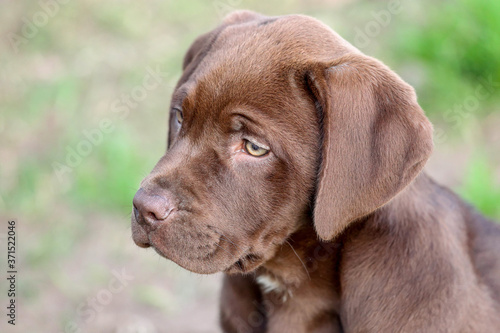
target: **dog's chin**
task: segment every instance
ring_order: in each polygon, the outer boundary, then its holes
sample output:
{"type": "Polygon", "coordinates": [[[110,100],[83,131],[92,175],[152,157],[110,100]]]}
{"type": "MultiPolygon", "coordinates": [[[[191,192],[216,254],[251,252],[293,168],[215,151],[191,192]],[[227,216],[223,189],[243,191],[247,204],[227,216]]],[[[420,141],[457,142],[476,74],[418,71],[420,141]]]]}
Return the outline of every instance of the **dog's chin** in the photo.
{"type": "Polygon", "coordinates": [[[201,253],[198,251],[185,249],[182,251],[172,246],[168,246],[161,240],[155,239],[155,237],[149,237],[149,245],[161,256],[172,261],[181,267],[194,273],[203,274],[212,274],[226,271],[228,267],[232,267],[238,259],[238,257],[229,256],[224,250],[216,246],[214,250],[205,253],[201,253]]]}
{"type": "Polygon", "coordinates": [[[212,260],[208,255],[206,259],[201,258],[189,259],[178,254],[174,251],[167,251],[160,246],[151,245],[158,254],[167,259],[172,261],[181,267],[185,269],[194,273],[201,274],[212,274],[217,273],[224,270],[224,266],[220,266],[212,260]]]}
{"type": "Polygon", "coordinates": [[[241,257],[230,257],[223,251],[218,248],[214,251],[201,256],[189,256],[189,254],[173,249],[168,248],[161,243],[150,241],[150,245],[158,254],[167,259],[172,261],[181,267],[194,273],[203,274],[213,274],[221,272],[232,274],[244,274],[249,273],[255,270],[264,263],[264,260],[259,256],[252,254],[246,254],[241,257]]]}

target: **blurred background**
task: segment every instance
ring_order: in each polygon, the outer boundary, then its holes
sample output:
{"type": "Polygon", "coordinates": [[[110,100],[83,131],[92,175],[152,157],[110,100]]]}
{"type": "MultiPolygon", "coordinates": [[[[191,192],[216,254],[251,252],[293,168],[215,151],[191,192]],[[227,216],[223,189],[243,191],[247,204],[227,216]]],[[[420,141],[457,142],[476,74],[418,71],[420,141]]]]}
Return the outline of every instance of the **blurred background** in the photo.
{"type": "Polygon", "coordinates": [[[180,75],[182,58],[190,44],[198,35],[215,27],[226,14],[235,9],[251,9],[270,15],[301,13],[320,19],[365,53],[382,60],[416,88],[420,103],[435,125],[436,150],[426,169],[440,182],[450,186],[490,218],[500,219],[500,2],[488,0],[423,1],[287,0],[132,1],[4,0],[0,2],[0,200],[2,271],[6,272],[6,247],[7,221],[14,218],[17,223],[17,321],[15,327],[6,324],[7,282],[2,278],[0,332],[217,332],[217,303],[220,275],[202,276],[190,273],[159,257],[154,251],[137,248],[132,241],[129,228],[132,198],[140,182],[166,150],[167,113],[172,89],[180,75]]]}

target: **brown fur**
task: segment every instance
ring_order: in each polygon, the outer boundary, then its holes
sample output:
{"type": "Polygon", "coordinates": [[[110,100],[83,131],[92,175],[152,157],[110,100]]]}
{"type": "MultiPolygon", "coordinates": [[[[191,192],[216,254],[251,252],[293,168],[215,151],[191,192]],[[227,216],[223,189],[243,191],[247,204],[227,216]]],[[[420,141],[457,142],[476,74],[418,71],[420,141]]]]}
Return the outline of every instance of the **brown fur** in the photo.
{"type": "Polygon", "coordinates": [[[172,97],[168,151],[144,181],[134,200],[132,227],[134,242],[143,247],[151,246],[160,254],[191,271],[206,274],[225,271],[221,302],[221,326],[227,332],[500,332],[500,228],[476,213],[451,192],[435,183],[421,171],[432,150],[432,127],[417,102],[414,90],[382,63],[363,54],[321,23],[311,18],[297,15],[271,18],[247,11],[230,14],[219,27],[197,39],[186,54],[183,74],[172,97]],[[262,157],[254,157],[241,150],[245,139],[270,147],[270,153],[262,157]],[[183,110],[182,125],[177,121],[176,110],[183,110]]]}

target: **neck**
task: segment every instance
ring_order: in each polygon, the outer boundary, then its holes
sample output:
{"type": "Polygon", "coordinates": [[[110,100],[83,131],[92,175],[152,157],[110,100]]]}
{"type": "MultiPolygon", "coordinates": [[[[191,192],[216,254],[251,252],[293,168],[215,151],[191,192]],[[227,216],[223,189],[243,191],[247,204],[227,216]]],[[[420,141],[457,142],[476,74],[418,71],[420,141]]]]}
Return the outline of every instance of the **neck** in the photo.
{"type": "Polygon", "coordinates": [[[264,291],[271,289],[284,289],[292,291],[299,288],[303,285],[322,277],[334,275],[340,254],[341,242],[324,242],[319,240],[313,226],[312,221],[308,221],[304,226],[293,234],[286,240],[273,258],[268,261],[261,267],[257,270],[257,278],[263,288],[264,291]]]}
{"type": "Polygon", "coordinates": [[[431,181],[428,176],[422,173],[405,189],[392,200],[380,209],[357,222],[352,223],[342,235],[331,241],[325,242],[319,239],[313,226],[313,222],[310,218],[304,222],[303,226],[286,240],[273,258],[268,261],[256,271],[257,278],[261,281],[262,290],[277,289],[295,290],[315,279],[323,281],[325,276],[332,276],[334,283],[338,288],[338,267],[341,257],[341,252],[345,238],[355,235],[368,224],[384,224],[383,228],[399,228],[408,217],[399,215],[408,211],[407,207],[414,204],[424,206],[419,201],[426,200],[427,195],[424,189],[428,188],[431,181]]]}

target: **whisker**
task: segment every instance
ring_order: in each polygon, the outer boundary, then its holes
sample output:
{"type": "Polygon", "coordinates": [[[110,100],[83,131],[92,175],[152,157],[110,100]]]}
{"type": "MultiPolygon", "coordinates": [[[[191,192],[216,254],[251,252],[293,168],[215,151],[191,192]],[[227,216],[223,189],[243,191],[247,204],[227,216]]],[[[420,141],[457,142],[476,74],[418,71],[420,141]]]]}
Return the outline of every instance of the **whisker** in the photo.
{"type": "Polygon", "coordinates": [[[302,260],[298,255],[293,247],[287,239],[286,242],[291,248],[294,253],[301,263],[306,272],[309,279],[311,279],[311,278],[307,269],[306,266],[302,260]]]}
{"type": "Polygon", "coordinates": [[[216,246],[223,250],[231,257],[234,255],[232,254],[228,251],[218,244],[215,244],[216,246]]]}
{"type": "Polygon", "coordinates": [[[230,243],[238,249],[240,248],[226,236],[223,234],[220,235],[223,237],[230,243]]]}
{"type": "Polygon", "coordinates": [[[225,235],[223,233],[216,230],[215,227],[211,226],[210,227],[212,228],[209,228],[218,234],[222,237],[224,238],[230,243],[238,249],[241,249],[238,246],[225,235]]]}

